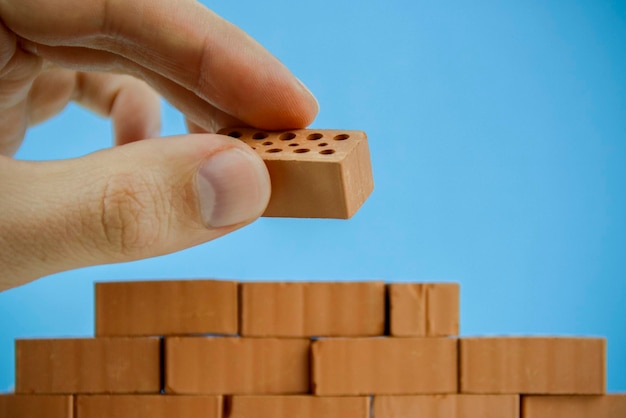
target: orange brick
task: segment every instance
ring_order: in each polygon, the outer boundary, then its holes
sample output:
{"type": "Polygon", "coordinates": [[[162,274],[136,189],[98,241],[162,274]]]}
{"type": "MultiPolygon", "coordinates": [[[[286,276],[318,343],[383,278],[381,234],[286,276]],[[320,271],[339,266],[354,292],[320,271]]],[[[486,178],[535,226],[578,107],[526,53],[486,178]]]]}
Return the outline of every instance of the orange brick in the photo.
{"type": "Polygon", "coordinates": [[[396,418],[400,417],[421,418],[520,418],[520,406],[519,395],[469,395],[449,394],[451,395],[422,395],[400,396],[375,396],[374,401],[374,418],[396,418]]]}
{"type": "Polygon", "coordinates": [[[385,310],[385,286],[383,282],[365,282],[317,283],[287,282],[265,283],[241,283],[242,336],[306,337],[311,336],[375,336],[384,334],[385,310]]]}
{"type": "Polygon", "coordinates": [[[611,394],[594,396],[590,395],[568,396],[524,396],[522,399],[522,418],[558,418],[562,417],[571,418],[622,418],[626,417],[626,394],[611,394]]]}
{"type": "Polygon", "coordinates": [[[183,280],[177,281],[96,283],[96,336],[150,336],[196,334],[238,334],[238,306],[237,283],[232,281],[200,280],[183,280]]]}
{"type": "Polygon", "coordinates": [[[83,393],[156,393],[160,392],[161,360],[159,338],[101,338],[97,339],[72,339],[20,340],[16,341],[16,393],[39,393],[60,394],[83,393]]]}
{"type": "Polygon", "coordinates": [[[178,394],[292,394],[307,393],[309,386],[309,341],[304,339],[225,338],[196,337],[182,338],[166,338],[165,347],[165,376],[166,392],[178,394]]]}
{"type": "Polygon", "coordinates": [[[438,337],[459,335],[459,285],[455,283],[395,283],[388,285],[390,325],[390,334],[394,336],[411,337],[428,336],[438,337]]]}
{"type": "Polygon", "coordinates": [[[300,396],[232,396],[229,418],[346,418],[370,418],[370,397],[334,397],[300,396]]]}
{"type": "Polygon", "coordinates": [[[446,338],[363,338],[345,339],[323,339],[312,342],[312,367],[314,394],[319,395],[401,394],[421,394],[452,393],[457,392],[457,340],[446,338]]]}
{"type": "Polygon", "coordinates": [[[263,216],[274,217],[319,218],[350,218],[361,206],[373,190],[373,181],[369,150],[366,133],[359,131],[321,130],[297,130],[278,132],[268,132],[245,128],[225,129],[219,132],[240,139],[256,150],[266,163],[271,179],[272,192],[270,202],[263,216]]]}
{"type": "Polygon", "coordinates": [[[605,358],[606,346],[605,339],[548,337],[505,337],[503,338],[465,338],[460,340],[460,388],[462,393],[495,393],[548,394],[602,394],[605,390],[605,358]]]}
{"type": "Polygon", "coordinates": [[[76,407],[77,418],[201,418],[223,418],[223,400],[221,396],[179,396],[157,395],[89,395],[89,396],[77,396],[76,407]]]}
{"type": "Polygon", "coordinates": [[[0,395],[0,418],[73,418],[73,396],[51,395],[15,395],[9,394],[7,395],[0,395]]]}

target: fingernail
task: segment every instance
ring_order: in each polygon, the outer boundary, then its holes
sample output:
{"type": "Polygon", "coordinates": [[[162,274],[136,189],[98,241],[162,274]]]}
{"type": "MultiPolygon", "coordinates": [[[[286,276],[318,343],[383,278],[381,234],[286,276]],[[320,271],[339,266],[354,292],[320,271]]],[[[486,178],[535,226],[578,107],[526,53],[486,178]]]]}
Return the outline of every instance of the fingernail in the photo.
{"type": "Polygon", "coordinates": [[[311,91],[299,78],[295,77],[297,79],[296,80],[300,86],[313,100],[318,109],[319,109],[319,103],[316,98],[311,91]]]}
{"type": "Polygon", "coordinates": [[[270,192],[270,184],[267,170],[262,160],[238,148],[230,148],[215,154],[202,164],[197,173],[197,187],[203,221],[209,227],[222,227],[250,221],[261,215],[268,203],[270,192]]]}

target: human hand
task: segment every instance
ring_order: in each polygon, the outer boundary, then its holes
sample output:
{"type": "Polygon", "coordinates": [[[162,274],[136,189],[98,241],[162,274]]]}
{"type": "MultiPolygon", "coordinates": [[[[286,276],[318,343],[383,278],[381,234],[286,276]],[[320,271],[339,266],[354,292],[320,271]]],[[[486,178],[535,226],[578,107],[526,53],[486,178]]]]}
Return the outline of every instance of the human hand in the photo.
{"type": "Polygon", "coordinates": [[[169,253],[217,238],[255,220],[263,212],[270,195],[269,177],[261,158],[233,138],[206,133],[228,126],[249,125],[264,129],[302,128],[310,123],[317,113],[317,102],[306,88],[275,58],[243,32],[193,0],[0,0],[0,97],[0,231],[0,291],[57,272],[90,265],[128,261],[169,253]],[[112,117],[117,147],[66,161],[38,162],[20,161],[10,158],[20,145],[27,127],[58,113],[71,99],[105,116],[112,117]],[[159,98],[155,89],[185,114],[192,134],[159,139],[159,98]]]}

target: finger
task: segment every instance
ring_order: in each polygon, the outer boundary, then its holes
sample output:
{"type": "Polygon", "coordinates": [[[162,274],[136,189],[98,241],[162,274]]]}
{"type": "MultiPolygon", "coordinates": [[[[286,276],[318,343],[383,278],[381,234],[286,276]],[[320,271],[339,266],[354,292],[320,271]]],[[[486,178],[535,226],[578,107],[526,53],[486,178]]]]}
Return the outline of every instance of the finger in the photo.
{"type": "MultiPolygon", "coordinates": [[[[32,42],[40,55],[49,58],[50,46],[78,46],[111,52],[175,82],[226,113],[249,124],[270,129],[305,127],[312,121],[318,110],[317,102],[308,90],[273,56],[237,27],[227,22],[194,0],[137,0],[132,2],[121,0],[60,0],[52,3],[47,0],[22,0],[18,2],[0,2],[0,12],[7,26],[20,36],[32,42]],[[71,13],[59,13],[59,10],[71,10],[71,13]]],[[[75,57],[78,62],[83,62],[80,57],[75,57]]]]}
{"type": "Polygon", "coordinates": [[[268,202],[270,189],[269,176],[262,160],[238,140],[219,135],[187,135],[174,138],[160,138],[134,142],[123,146],[100,151],[79,159],[39,163],[0,158],[0,195],[5,196],[0,202],[0,283],[0,288],[15,286],[45,275],[82,266],[128,261],[169,253],[214,239],[253,221],[262,213],[268,202]]]}

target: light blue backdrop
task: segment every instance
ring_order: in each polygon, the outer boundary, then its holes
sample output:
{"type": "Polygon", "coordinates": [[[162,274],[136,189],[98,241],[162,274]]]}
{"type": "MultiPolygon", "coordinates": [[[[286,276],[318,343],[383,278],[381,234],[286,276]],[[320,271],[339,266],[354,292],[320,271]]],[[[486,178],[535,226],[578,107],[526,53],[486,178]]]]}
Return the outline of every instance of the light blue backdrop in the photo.
{"type": "MultiPolygon", "coordinates": [[[[460,281],[462,288],[462,334],[570,334],[608,337],[610,391],[626,390],[626,9],[623,1],[370,1],[320,0],[313,2],[240,0],[208,3],[215,11],[238,24],[284,61],[316,93],[322,108],[314,126],[322,128],[362,129],[369,133],[377,189],[361,211],[350,221],[264,219],[223,239],[172,255],[140,262],[83,269],[49,277],[32,284],[0,294],[0,390],[13,385],[13,340],[18,337],[89,336],[93,331],[93,281],[116,279],[216,277],[249,280],[355,280],[360,279],[460,281]]],[[[59,117],[30,131],[18,158],[49,159],[81,155],[110,144],[110,125],[74,106],[59,117]]],[[[170,108],[165,108],[165,135],[183,132],[182,118],[170,108]]]]}

